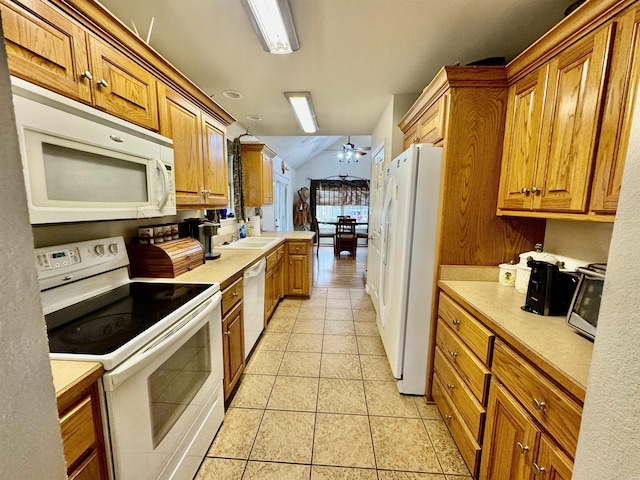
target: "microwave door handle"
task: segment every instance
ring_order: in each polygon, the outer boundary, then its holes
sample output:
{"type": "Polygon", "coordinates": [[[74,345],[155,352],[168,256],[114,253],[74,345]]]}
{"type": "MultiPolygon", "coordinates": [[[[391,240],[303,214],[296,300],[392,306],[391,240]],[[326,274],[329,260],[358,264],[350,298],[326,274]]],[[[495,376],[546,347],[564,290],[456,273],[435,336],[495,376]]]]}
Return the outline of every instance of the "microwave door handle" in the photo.
{"type": "Polygon", "coordinates": [[[160,209],[164,208],[164,207],[167,202],[170,193],[169,189],[170,185],[170,180],[164,164],[161,160],[157,158],[153,158],[153,161],[156,162],[157,168],[160,170],[163,181],[163,196],[159,202],[158,207],[160,209]]]}
{"type": "MultiPolygon", "coordinates": [[[[158,351],[169,348],[183,340],[194,333],[205,324],[210,321],[208,318],[215,309],[220,307],[221,300],[222,296],[220,292],[217,293],[184,319],[178,322],[163,332],[159,336],[103,377],[104,390],[113,391],[127,379],[155,360],[155,356],[158,351]]],[[[210,328],[219,328],[215,322],[210,328]]]]}

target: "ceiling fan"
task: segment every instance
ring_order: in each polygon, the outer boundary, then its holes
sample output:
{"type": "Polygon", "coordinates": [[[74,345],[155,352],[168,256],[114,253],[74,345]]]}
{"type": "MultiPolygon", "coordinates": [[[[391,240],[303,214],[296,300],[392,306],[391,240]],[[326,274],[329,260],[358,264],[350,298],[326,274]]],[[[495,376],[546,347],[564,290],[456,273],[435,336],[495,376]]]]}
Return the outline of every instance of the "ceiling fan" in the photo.
{"type": "Polygon", "coordinates": [[[348,136],[348,142],[342,145],[342,149],[327,149],[327,151],[337,151],[336,157],[337,157],[339,162],[344,162],[348,163],[352,161],[357,163],[359,157],[367,154],[367,152],[371,150],[371,147],[364,147],[356,148],[354,144],[350,140],[350,136],[348,136]]]}

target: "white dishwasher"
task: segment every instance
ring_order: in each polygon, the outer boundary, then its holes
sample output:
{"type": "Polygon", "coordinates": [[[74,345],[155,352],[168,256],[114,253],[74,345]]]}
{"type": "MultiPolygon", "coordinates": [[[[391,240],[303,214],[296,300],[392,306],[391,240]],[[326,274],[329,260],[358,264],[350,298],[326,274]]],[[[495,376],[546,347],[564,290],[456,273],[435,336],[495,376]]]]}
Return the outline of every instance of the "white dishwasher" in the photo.
{"type": "Polygon", "coordinates": [[[244,314],[244,330],[245,358],[247,358],[264,328],[264,307],[265,285],[265,269],[266,261],[263,257],[262,259],[246,269],[244,273],[243,280],[244,314]]]}

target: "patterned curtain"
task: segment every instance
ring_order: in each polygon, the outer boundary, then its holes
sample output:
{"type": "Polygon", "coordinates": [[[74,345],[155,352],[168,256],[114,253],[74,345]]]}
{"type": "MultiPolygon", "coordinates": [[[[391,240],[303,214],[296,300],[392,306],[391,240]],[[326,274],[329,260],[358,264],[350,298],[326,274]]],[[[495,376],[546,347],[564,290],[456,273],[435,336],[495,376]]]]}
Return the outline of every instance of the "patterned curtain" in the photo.
{"type": "Polygon", "coordinates": [[[245,214],[244,205],[243,177],[241,153],[241,145],[239,137],[230,142],[228,139],[228,150],[233,157],[233,188],[234,192],[233,205],[236,218],[243,219],[245,214]]]}
{"type": "Polygon", "coordinates": [[[369,188],[370,182],[367,180],[311,180],[311,193],[310,204],[312,217],[316,218],[316,205],[323,205],[340,206],[343,205],[356,205],[369,206],[369,188]]]}

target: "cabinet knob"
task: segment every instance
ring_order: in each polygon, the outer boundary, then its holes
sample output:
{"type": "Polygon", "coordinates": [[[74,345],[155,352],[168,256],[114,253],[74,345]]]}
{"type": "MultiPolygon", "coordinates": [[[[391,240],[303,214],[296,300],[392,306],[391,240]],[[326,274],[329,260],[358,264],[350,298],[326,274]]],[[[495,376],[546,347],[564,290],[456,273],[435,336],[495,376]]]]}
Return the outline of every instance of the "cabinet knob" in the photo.
{"type": "Polygon", "coordinates": [[[532,402],[533,406],[536,410],[542,410],[542,411],[546,410],[546,404],[544,401],[540,401],[534,398],[532,402]]]}
{"type": "Polygon", "coordinates": [[[86,71],[81,72],[80,77],[81,75],[81,78],[89,80],[93,80],[93,77],[90,71],[88,70],[84,70],[86,71]]]}
{"type": "Polygon", "coordinates": [[[101,79],[96,82],[97,84],[98,85],[105,88],[108,88],[109,86],[108,82],[104,79],[101,79]]]}
{"type": "Polygon", "coordinates": [[[534,475],[543,475],[546,470],[543,466],[539,466],[534,462],[532,466],[533,472],[534,470],[534,475]]]}
{"type": "Polygon", "coordinates": [[[452,418],[451,415],[447,414],[445,414],[444,417],[445,421],[447,421],[451,419],[452,418]]]}
{"type": "Polygon", "coordinates": [[[454,388],[454,385],[449,383],[447,384],[447,388],[451,390],[452,389],[454,388]]]}
{"type": "Polygon", "coordinates": [[[225,336],[230,336],[231,334],[231,332],[229,331],[227,331],[225,332],[224,333],[225,336]]]}
{"type": "Polygon", "coordinates": [[[240,292],[233,292],[232,295],[234,297],[238,297],[239,293],[240,292]]]}
{"type": "Polygon", "coordinates": [[[524,446],[521,442],[517,442],[517,444],[516,445],[521,454],[523,454],[529,450],[529,447],[525,445],[524,446]]]}
{"type": "Polygon", "coordinates": [[[540,189],[534,186],[531,188],[531,192],[534,194],[536,194],[540,192],[540,189]]]}
{"type": "Polygon", "coordinates": [[[452,322],[454,326],[460,325],[461,321],[460,323],[460,320],[456,319],[453,319],[452,322]]]}
{"type": "Polygon", "coordinates": [[[525,188],[527,187],[522,187],[520,191],[520,193],[525,194],[523,195],[528,195],[531,191],[532,190],[525,188]]]}
{"type": "Polygon", "coordinates": [[[457,358],[458,353],[454,351],[451,351],[450,353],[451,357],[455,358],[456,356],[457,358]]]}
{"type": "Polygon", "coordinates": [[[292,263],[290,260],[289,265],[293,265],[293,261],[292,263]]]}

